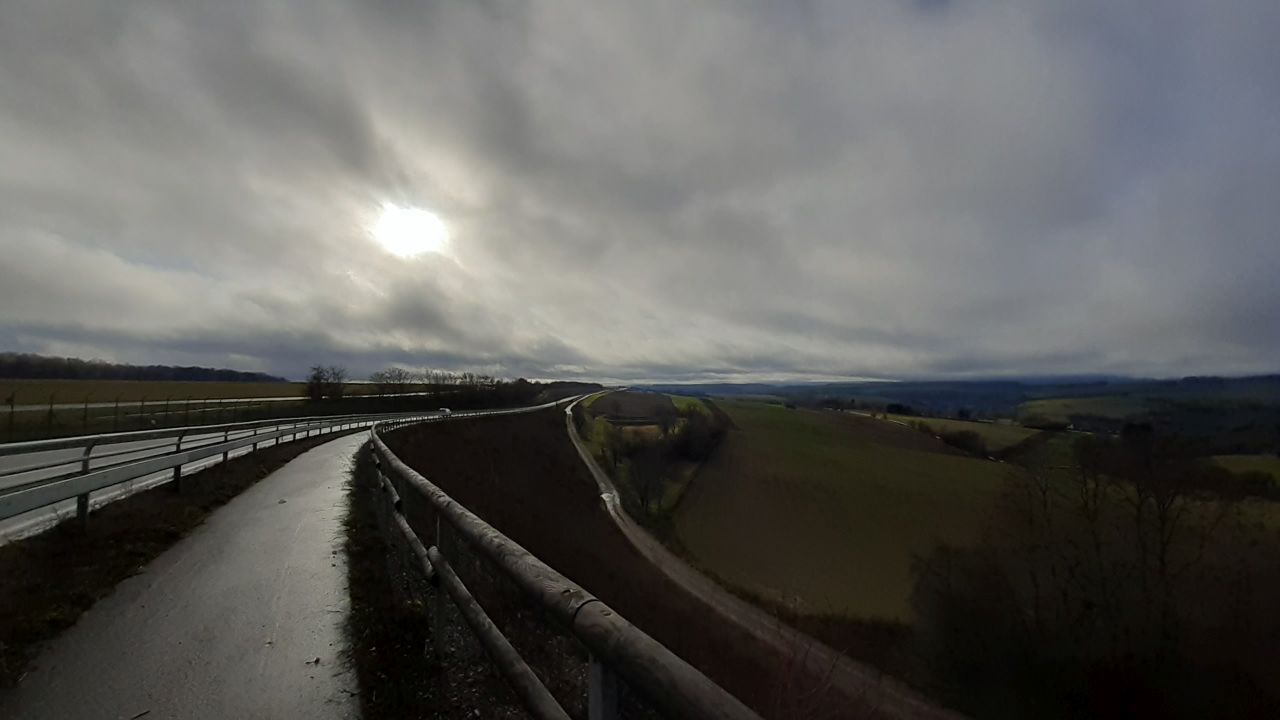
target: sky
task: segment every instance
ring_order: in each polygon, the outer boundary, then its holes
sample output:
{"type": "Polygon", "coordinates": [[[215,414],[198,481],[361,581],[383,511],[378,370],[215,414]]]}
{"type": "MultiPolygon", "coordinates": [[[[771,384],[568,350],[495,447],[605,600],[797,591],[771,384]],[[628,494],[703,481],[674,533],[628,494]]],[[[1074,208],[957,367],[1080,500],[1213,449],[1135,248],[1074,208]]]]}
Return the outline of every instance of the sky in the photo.
{"type": "Polygon", "coordinates": [[[314,363],[343,364],[357,377],[387,365],[465,369],[509,377],[715,382],[846,378],[946,378],[1095,373],[1161,376],[1278,372],[1280,362],[1280,4],[1272,0],[976,0],[758,1],[274,0],[268,1],[0,0],[0,349],[132,362],[215,365],[299,377],[314,363]],[[421,210],[440,220],[448,240],[410,258],[388,251],[377,230],[386,208],[421,210]]]}

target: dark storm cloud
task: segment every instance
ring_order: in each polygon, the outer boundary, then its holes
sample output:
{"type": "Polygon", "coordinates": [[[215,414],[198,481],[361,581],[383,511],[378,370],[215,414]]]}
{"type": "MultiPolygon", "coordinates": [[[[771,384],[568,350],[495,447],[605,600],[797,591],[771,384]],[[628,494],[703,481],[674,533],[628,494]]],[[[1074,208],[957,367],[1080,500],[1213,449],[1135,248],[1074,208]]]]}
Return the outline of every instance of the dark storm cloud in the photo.
{"type": "Polygon", "coordinates": [[[388,363],[469,367],[501,374],[662,380],[1095,372],[1164,374],[1272,371],[1280,345],[1280,203],[1280,88],[1272,77],[1280,62],[1280,6],[1268,1],[1189,2],[1007,1],[612,3],[341,2],[221,3],[7,2],[0,10],[0,339],[7,347],[129,360],[220,363],[297,375],[311,362],[344,362],[359,374],[388,363]],[[384,202],[431,207],[445,218],[454,239],[448,254],[401,260],[378,249],[366,232],[384,202]]]}

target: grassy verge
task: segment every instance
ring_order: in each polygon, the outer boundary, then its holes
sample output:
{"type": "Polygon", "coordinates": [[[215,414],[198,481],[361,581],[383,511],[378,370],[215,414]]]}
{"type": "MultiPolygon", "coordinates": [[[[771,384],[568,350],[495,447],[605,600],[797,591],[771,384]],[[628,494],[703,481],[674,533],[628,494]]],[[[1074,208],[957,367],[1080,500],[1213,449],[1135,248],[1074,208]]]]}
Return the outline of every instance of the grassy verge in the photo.
{"type": "Polygon", "coordinates": [[[183,478],[184,493],[179,495],[167,484],[115,501],[93,512],[87,530],[82,532],[74,518],[40,534],[0,547],[0,627],[0,687],[10,687],[20,679],[41,645],[72,625],[100,598],[106,596],[119,582],[139,572],[147,564],[204,521],[211,512],[285,463],[316,445],[332,440],[337,435],[327,435],[268,448],[222,463],[183,478]]]}
{"type": "Polygon", "coordinates": [[[439,670],[428,649],[431,638],[430,611],[425,603],[405,598],[401,587],[412,581],[391,559],[393,549],[381,535],[378,518],[379,504],[387,501],[375,486],[370,452],[363,447],[358,454],[348,488],[349,505],[344,524],[351,609],[346,626],[348,658],[360,685],[361,717],[367,720],[400,718],[455,717],[437,705],[439,670]]]}

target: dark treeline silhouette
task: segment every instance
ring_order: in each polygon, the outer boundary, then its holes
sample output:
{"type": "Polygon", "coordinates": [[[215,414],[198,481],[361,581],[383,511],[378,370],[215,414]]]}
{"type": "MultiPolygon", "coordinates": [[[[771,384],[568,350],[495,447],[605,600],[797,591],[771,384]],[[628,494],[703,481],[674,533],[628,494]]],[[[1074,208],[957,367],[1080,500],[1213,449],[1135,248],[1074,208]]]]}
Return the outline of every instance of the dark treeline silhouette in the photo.
{"type": "Polygon", "coordinates": [[[1256,487],[1199,459],[1197,449],[1188,441],[1132,425],[1117,439],[1086,437],[1076,441],[1074,470],[1030,467],[1011,472],[1003,501],[982,542],[973,548],[942,547],[917,561],[913,602],[917,617],[915,654],[934,693],[977,718],[1127,718],[1280,717],[1280,613],[1280,535],[1266,523],[1272,504],[1256,498],[1274,494],[1271,478],[1257,478],[1256,487]]]}
{"type": "Polygon", "coordinates": [[[151,365],[145,366],[111,363],[104,361],[6,352],[0,354],[0,377],[11,379],[135,380],[144,381],[216,381],[239,382],[284,382],[286,379],[261,373],[202,367],[151,365]]]}

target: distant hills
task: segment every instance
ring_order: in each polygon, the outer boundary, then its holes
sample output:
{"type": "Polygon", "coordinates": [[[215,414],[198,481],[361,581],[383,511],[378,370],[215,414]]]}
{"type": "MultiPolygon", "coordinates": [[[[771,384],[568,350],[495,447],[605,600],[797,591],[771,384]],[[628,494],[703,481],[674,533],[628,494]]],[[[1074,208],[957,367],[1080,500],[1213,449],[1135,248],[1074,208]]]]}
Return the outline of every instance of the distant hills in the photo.
{"type": "Polygon", "coordinates": [[[1011,379],[922,381],[916,380],[795,383],[764,383],[656,384],[643,387],[661,392],[707,395],[772,395],[804,402],[832,398],[877,404],[900,403],[923,410],[948,414],[962,408],[994,415],[1010,415],[1023,403],[1039,399],[1131,395],[1162,398],[1175,401],[1220,401],[1280,403],[1280,374],[1240,377],[1188,377],[1177,379],[1146,379],[1109,376],[1086,376],[1065,378],[1035,377],[1011,379]]]}
{"type": "Polygon", "coordinates": [[[0,378],[11,379],[45,379],[172,381],[272,382],[285,382],[284,378],[257,372],[248,372],[225,369],[190,366],[149,365],[145,366],[111,363],[100,360],[88,360],[21,353],[5,352],[0,354],[0,378]]]}

